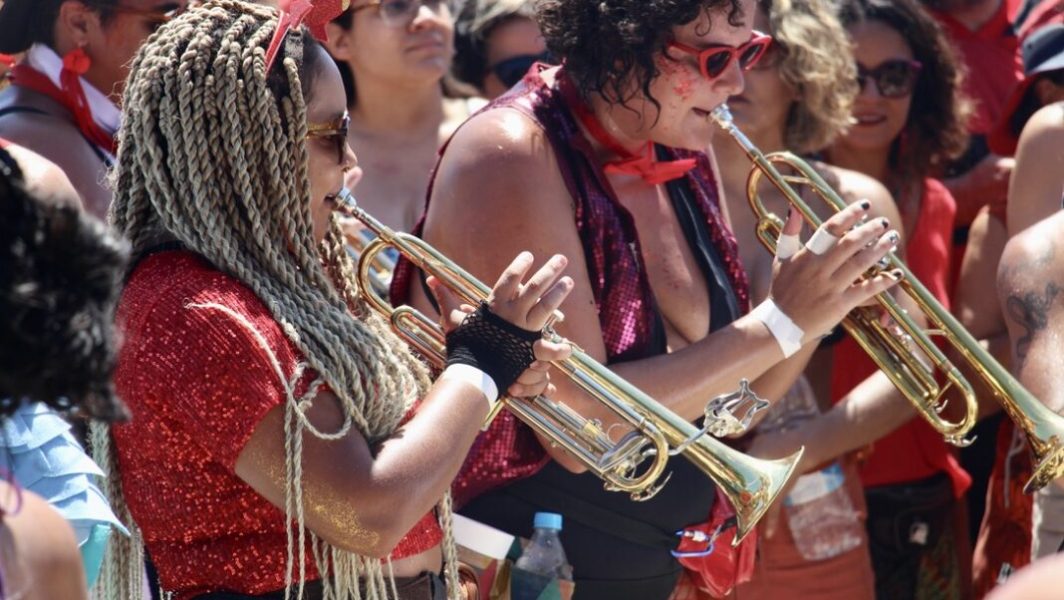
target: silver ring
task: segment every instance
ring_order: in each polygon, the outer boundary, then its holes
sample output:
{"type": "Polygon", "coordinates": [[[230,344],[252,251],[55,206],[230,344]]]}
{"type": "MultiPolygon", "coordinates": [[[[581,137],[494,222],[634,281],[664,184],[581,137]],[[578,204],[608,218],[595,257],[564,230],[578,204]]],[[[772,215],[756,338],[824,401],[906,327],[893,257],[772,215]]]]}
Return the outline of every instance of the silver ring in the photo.
{"type": "Polygon", "coordinates": [[[831,249],[837,242],[840,239],[828,232],[825,225],[821,225],[806,243],[806,248],[814,254],[821,255],[831,249]]]}
{"type": "Polygon", "coordinates": [[[785,260],[790,258],[796,254],[801,248],[801,243],[799,235],[787,235],[781,233],[778,238],[775,253],[776,258],[780,260],[785,260]]]}

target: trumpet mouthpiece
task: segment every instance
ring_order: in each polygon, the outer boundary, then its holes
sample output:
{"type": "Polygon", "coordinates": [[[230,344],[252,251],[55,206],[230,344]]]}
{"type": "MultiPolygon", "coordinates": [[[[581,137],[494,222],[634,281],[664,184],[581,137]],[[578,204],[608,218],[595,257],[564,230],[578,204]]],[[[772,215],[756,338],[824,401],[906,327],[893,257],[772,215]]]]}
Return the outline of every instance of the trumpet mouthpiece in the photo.
{"type": "Polygon", "coordinates": [[[337,211],[348,216],[353,216],[354,211],[358,209],[358,203],[350,189],[344,186],[337,193],[335,197],[335,203],[337,211]]]}
{"type": "Polygon", "coordinates": [[[710,112],[710,116],[720,127],[725,128],[733,123],[733,119],[729,108],[726,103],[722,103],[710,112]]]}

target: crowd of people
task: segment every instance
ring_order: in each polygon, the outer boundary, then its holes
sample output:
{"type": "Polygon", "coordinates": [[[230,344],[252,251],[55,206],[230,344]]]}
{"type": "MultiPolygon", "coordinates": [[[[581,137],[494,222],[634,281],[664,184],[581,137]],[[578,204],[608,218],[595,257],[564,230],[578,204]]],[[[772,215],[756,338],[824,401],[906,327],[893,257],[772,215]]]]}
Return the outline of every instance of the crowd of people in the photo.
{"type": "MultiPolygon", "coordinates": [[[[561,513],[576,600],[1061,598],[1060,553],[1064,548],[1063,382],[1055,369],[1064,336],[1064,266],[1055,251],[1064,207],[1064,0],[0,0],[0,444],[0,598],[143,600],[355,599],[450,600],[496,597],[459,563],[455,513],[528,540],[537,512],[561,513]],[[576,351],[654,399],[654,411],[714,432],[710,401],[747,387],[769,407],[722,441],[754,462],[798,456],[791,479],[744,490],[682,455],[669,459],[666,477],[640,498],[604,485],[603,468],[504,406],[540,396],[579,414],[603,440],[631,449],[634,423],[591,394],[561,365],[576,351]],[[477,303],[413,257],[390,252],[390,302],[418,309],[441,327],[440,357],[408,343],[367,299],[355,262],[371,233],[352,216],[353,199],[385,227],[419,237],[491,288],[477,303]],[[947,388],[943,408],[920,404],[897,380],[935,362],[900,326],[939,329],[926,310],[929,302],[954,315],[994,366],[978,365],[938,336],[932,343],[973,382],[971,398],[947,388]],[[1031,402],[1003,397],[975,376],[999,364],[1031,402]],[[877,361],[866,348],[871,330],[890,337],[890,356],[912,355],[907,368],[877,361]],[[752,158],[752,147],[767,155],[781,175],[752,158]],[[1040,490],[1024,486],[1035,472],[1048,475],[1040,490]],[[750,514],[758,526],[735,546],[750,514]],[[906,292],[917,279],[927,297],[906,292]]],[[[656,455],[644,452],[611,467],[637,476],[656,455]]]]}

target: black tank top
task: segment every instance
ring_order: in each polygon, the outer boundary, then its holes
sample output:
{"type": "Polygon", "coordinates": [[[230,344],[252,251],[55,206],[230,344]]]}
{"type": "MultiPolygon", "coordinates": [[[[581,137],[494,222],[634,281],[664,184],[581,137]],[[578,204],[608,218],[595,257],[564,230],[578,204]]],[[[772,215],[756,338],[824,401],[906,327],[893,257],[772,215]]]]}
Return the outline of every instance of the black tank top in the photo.
{"type": "MultiPolygon", "coordinates": [[[[687,460],[677,457],[669,461],[670,480],[656,496],[646,502],[633,502],[626,493],[604,491],[602,480],[589,473],[574,475],[552,461],[536,475],[477,498],[460,511],[464,515],[516,535],[531,537],[534,513],[541,511],[561,513],[565,518],[561,541],[573,566],[576,589],[574,600],[666,600],[675,587],[681,568],[669,551],[679,543],[674,533],[685,526],[706,521],[715,498],[715,486],[708,477],[687,460]]],[[[741,315],[740,305],[720,256],[711,240],[706,222],[694,201],[686,178],[671,181],[667,186],[675,213],[696,260],[707,282],[711,309],[711,332],[725,327],[741,315]]],[[[652,332],[654,347],[658,354],[666,353],[664,327],[660,312],[656,312],[652,332]]]]}

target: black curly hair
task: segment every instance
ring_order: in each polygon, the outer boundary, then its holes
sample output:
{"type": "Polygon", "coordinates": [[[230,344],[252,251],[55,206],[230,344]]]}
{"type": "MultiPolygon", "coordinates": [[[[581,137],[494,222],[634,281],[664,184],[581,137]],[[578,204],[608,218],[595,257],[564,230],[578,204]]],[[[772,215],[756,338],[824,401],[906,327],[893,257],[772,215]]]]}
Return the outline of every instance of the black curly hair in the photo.
{"type": "Polygon", "coordinates": [[[128,255],[127,245],[100,222],[72,205],[37,200],[27,190],[17,163],[6,150],[0,150],[0,332],[0,419],[12,414],[24,399],[44,402],[60,411],[105,420],[123,419],[126,411],[113,393],[112,378],[115,362],[114,307],[128,255]]]}
{"type": "Polygon", "coordinates": [[[966,126],[972,105],[962,92],[963,67],[947,38],[935,19],[916,0],[842,0],[840,7],[840,19],[847,28],[864,21],[879,21],[899,33],[905,40],[922,67],[912,94],[912,102],[903,134],[894,143],[890,157],[891,165],[903,180],[918,180],[943,170],[949,161],[960,156],[967,147],[969,135],[966,126]]]}
{"type": "Polygon", "coordinates": [[[634,82],[648,100],[660,108],[659,104],[650,92],[650,84],[660,73],[653,59],[670,40],[672,28],[690,23],[704,13],[726,12],[729,24],[738,25],[742,16],[741,0],[540,0],[537,6],[537,18],[549,50],[554,57],[565,62],[565,69],[580,90],[598,93],[609,102],[623,106],[635,95],[629,86],[634,82]]]}

